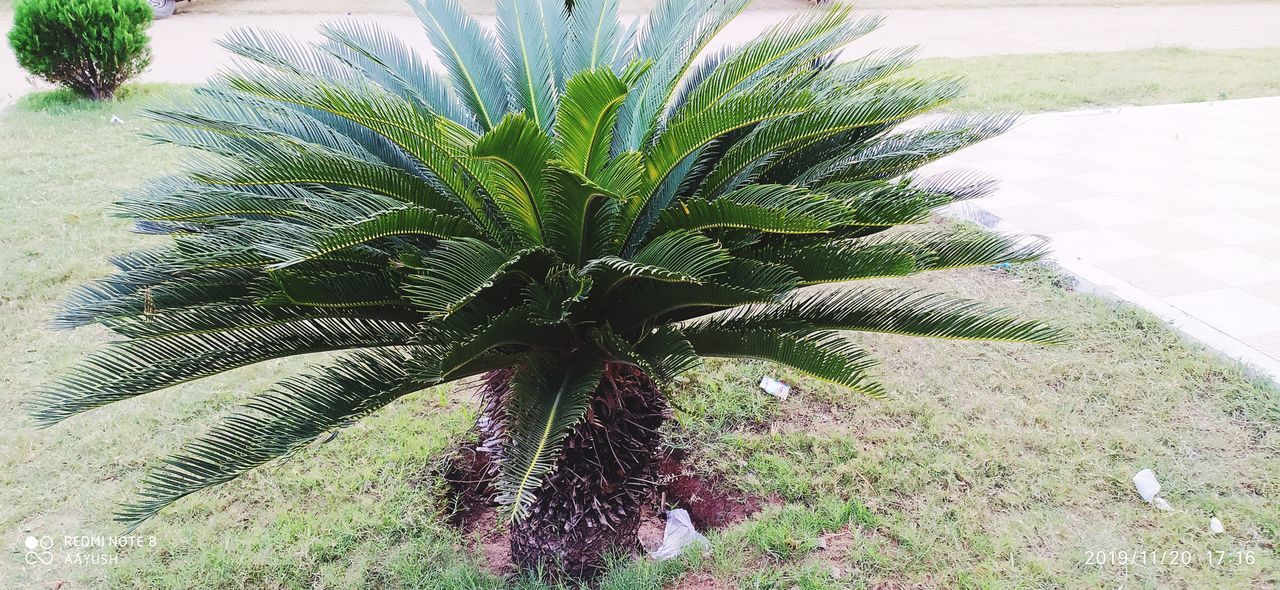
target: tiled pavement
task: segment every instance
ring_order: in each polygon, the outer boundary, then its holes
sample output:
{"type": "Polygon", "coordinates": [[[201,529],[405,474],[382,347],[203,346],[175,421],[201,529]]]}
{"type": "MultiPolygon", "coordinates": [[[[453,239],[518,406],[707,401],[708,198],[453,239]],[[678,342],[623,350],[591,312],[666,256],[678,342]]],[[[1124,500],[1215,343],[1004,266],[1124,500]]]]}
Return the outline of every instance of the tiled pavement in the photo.
{"type": "Polygon", "coordinates": [[[1003,180],[1000,192],[957,209],[958,213],[999,220],[998,227],[1051,237],[1058,262],[1090,284],[1148,308],[1199,339],[1280,378],[1280,98],[1048,114],[1028,117],[1006,135],[946,159],[942,165],[983,171],[1003,180]]]}

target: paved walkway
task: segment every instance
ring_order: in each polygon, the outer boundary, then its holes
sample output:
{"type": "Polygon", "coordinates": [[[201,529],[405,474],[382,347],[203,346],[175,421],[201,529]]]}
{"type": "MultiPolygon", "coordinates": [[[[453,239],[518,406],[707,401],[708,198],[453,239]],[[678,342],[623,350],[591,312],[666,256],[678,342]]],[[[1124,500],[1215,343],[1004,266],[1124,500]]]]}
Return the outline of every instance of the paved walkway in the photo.
{"type": "MultiPolygon", "coordinates": [[[[846,53],[850,57],[875,48],[920,45],[922,55],[947,57],[997,54],[1081,51],[1108,51],[1174,45],[1201,48],[1236,48],[1276,46],[1280,41],[1276,31],[1280,20],[1280,3],[1249,4],[1110,7],[1101,6],[881,11],[888,18],[884,26],[846,53]]],[[[281,31],[299,38],[314,39],[317,24],[345,16],[259,15],[242,17],[181,15],[155,23],[152,30],[155,63],[142,78],[147,81],[196,83],[204,80],[229,62],[227,54],[213,42],[234,27],[259,27],[281,31]]],[[[721,35],[720,43],[740,42],[752,38],[786,15],[782,11],[752,10],[743,15],[721,35]]],[[[5,43],[0,50],[0,106],[33,89],[5,43]]],[[[426,37],[415,17],[381,15],[355,17],[376,21],[420,47],[426,47],[426,37]]],[[[11,15],[0,12],[0,36],[10,27],[11,15]]]]}
{"type": "Polygon", "coordinates": [[[940,165],[980,170],[1002,180],[1002,189],[992,197],[961,205],[958,211],[990,226],[1051,237],[1059,263],[1086,282],[1149,309],[1200,340],[1280,378],[1280,165],[1280,98],[1259,99],[1048,114],[1028,117],[1009,133],[944,160],[940,165]]]}

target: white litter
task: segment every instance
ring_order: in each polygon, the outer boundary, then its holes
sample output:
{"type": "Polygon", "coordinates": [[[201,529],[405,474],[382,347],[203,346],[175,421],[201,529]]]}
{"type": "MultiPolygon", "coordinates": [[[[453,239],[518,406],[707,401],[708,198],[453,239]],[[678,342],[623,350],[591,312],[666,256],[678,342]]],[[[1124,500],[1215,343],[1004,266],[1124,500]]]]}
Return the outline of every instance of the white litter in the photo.
{"type": "Polygon", "coordinates": [[[1134,476],[1133,480],[1139,494],[1143,500],[1149,503],[1153,501],[1162,488],[1150,469],[1143,469],[1134,476]]]}
{"type": "Polygon", "coordinates": [[[110,122],[112,124],[124,124],[124,121],[116,115],[112,115],[110,122]]]}
{"type": "Polygon", "coordinates": [[[784,383],[767,376],[764,376],[759,385],[764,391],[782,400],[786,400],[790,391],[790,387],[784,383]]]}
{"type": "Polygon", "coordinates": [[[1210,531],[1214,534],[1221,534],[1225,532],[1225,528],[1222,522],[1218,518],[1214,517],[1209,520],[1209,527],[1210,531]]]}
{"type": "Polygon", "coordinates": [[[1160,510],[1168,512],[1172,512],[1174,510],[1171,506],[1164,498],[1160,497],[1155,497],[1152,503],[1155,507],[1160,510]]]}
{"type": "Polygon", "coordinates": [[[682,509],[675,509],[667,512],[663,543],[659,548],[651,553],[651,557],[659,561],[668,560],[678,556],[688,545],[697,544],[707,549],[711,546],[708,539],[696,531],[686,510],[682,509]]]}

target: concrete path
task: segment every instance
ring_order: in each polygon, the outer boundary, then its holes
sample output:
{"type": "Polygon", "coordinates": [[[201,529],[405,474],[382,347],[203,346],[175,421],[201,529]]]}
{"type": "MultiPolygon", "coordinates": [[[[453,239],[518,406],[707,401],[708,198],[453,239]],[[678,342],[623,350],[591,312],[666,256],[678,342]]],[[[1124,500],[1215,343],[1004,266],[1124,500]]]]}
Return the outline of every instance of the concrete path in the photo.
{"type": "Polygon", "coordinates": [[[1026,118],[1011,132],[938,163],[943,168],[960,167],[982,171],[1002,180],[1002,189],[991,197],[961,205],[956,211],[990,226],[1051,237],[1059,263],[1088,283],[1151,310],[1199,340],[1280,377],[1280,165],[1280,97],[1245,100],[1046,114],[1026,118]]]}
{"type": "MultiPolygon", "coordinates": [[[[876,48],[919,45],[923,56],[965,56],[995,54],[1082,51],[1109,51],[1172,45],[1202,48],[1236,48],[1276,46],[1280,41],[1276,31],[1280,23],[1280,3],[1115,7],[1046,7],[883,11],[888,18],[883,28],[869,36],[845,54],[850,55],[876,48]]],[[[145,81],[197,83],[228,64],[227,54],[213,43],[234,27],[259,27],[281,31],[300,38],[314,39],[317,24],[344,16],[264,15],[245,17],[181,15],[153,25],[155,62],[143,77],[145,81]]],[[[720,38],[719,43],[735,43],[749,39],[785,17],[786,11],[752,10],[740,17],[720,38]]],[[[6,43],[0,51],[0,105],[34,89],[17,65],[6,43]]],[[[355,17],[376,21],[422,48],[428,44],[415,17],[381,15],[355,17]]],[[[0,14],[0,35],[11,25],[11,15],[0,14]]]]}

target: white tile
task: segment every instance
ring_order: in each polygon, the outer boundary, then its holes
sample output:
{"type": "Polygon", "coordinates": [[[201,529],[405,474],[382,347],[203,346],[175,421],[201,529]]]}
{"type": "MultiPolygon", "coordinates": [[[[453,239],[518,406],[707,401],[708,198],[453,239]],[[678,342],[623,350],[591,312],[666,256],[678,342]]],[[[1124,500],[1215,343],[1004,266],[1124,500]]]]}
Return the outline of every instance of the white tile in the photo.
{"type": "Polygon", "coordinates": [[[1156,195],[1171,190],[1171,185],[1164,185],[1166,179],[1154,177],[1148,174],[1141,174],[1131,170],[1113,170],[1109,171],[1073,174],[1068,171],[1063,171],[1066,178],[1078,181],[1096,193],[1103,195],[1130,198],[1151,194],[1156,195]]]}
{"type": "Polygon", "coordinates": [[[1039,178],[1052,178],[1060,175],[1061,171],[1042,163],[1039,159],[1027,158],[1007,158],[988,160],[977,162],[970,162],[970,166],[991,176],[1006,181],[1014,181],[1039,178]]]}
{"type": "Polygon", "coordinates": [[[1212,214],[1177,218],[1175,222],[1192,231],[1199,232],[1216,238],[1227,244],[1243,244],[1280,239],[1280,227],[1251,217],[1243,213],[1216,213],[1212,214]]]}
{"type": "Polygon", "coordinates": [[[1280,331],[1280,307],[1236,289],[1223,289],[1165,298],[1166,302],[1183,311],[1236,338],[1280,331]]]}
{"type": "Polygon", "coordinates": [[[1091,228],[1093,224],[1088,220],[1056,207],[1052,204],[1035,205],[1019,206],[1003,208],[992,213],[1010,223],[1020,231],[1045,235],[1091,228]]]}
{"type": "Polygon", "coordinates": [[[1204,201],[1206,208],[1206,212],[1219,211],[1231,211],[1252,210],[1268,208],[1280,208],[1280,194],[1270,195],[1251,187],[1235,183],[1222,183],[1184,187],[1182,192],[1194,199],[1204,201]]]}
{"type": "Polygon", "coordinates": [[[1195,166],[1197,171],[1209,177],[1225,181],[1231,181],[1248,180],[1274,177],[1276,173],[1273,167],[1266,167],[1256,162],[1232,159],[1221,159],[1204,161],[1195,166]]]}
{"type": "Polygon", "coordinates": [[[1114,226],[1110,229],[1159,252],[1168,254],[1186,251],[1223,247],[1225,243],[1218,239],[1203,233],[1190,231],[1186,227],[1166,221],[1150,221],[1142,223],[1114,226]]]}
{"type": "Polygon", "coordinates": [[[1046,202],[1044,198],[1032,192],[1013,184],[1003,184],[996,192],[990,196],[970,201],[976,205],[997,212],[1003,208],[1040,204],[1046,202]]]}
{"type": "Polygon", "coordinates": [[[1089,229],[1051,234],[1051,245],[1058,256],[1069,256],[1096,264],[1157,255],[1157,251],[1119,233],[1105,228],[1093,228],[1089,229]]]}
{"type": "Polygon", "coordinates": [[[1237,247],[1226,247],[1212,249],[1190,251],[1172,254],[1172,258],[1204,274],[1218,279],[1232,286],[1245,286],[1280,281],[1280,262],[1267,259],[1237,247]]]}
{"type": "Polygon", "coordinates": [[[1114,197],[1105,197],[1056,203],[1058,207],[1075,215],[1090,221],[1097,226],[1102,227],[1139,223],[1162,219],[1162,215],[1155,210],[1135,203],[1131,200],[1114,197]]]}
{"type": "Polygon", "coordinates": [[[1109,193],[1102,192],[1073,178],[1060,177],[1041,179],[1032,179],[1014,182],[1003,182],[1002,186],[1023,190],[1046,202],[1056,202],[1080,200],[1108,195],[1109,193]]]}

